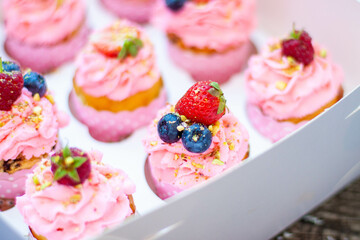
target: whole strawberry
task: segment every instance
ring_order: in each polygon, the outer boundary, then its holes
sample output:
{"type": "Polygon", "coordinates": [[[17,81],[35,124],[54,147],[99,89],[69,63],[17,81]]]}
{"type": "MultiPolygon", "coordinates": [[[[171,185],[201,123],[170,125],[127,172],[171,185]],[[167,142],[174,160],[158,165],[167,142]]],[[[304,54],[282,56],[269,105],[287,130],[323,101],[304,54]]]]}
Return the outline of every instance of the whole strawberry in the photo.
{"type": "Polygon", "coordinates": [[[51,169],[54,175],[54,180],[61,184],[69,186],[74,186],[83,183],[89,177],[91,170],[91,164],[88,155],[81,150],[76,148],[70,148],[66,146],[64,149],[54,154],[51,158],[51,169]]]}
{"type": "Polygon", "coordinates": [[[285,56],[289,56],[294,58],[297,62],[302,63],[305,65],[309,64],[313,61],[314,57],[314,49],[311,41],[312,41],[311,37],[309,35],[306,31],[299,31],[294,29],[292,33],[290,34],[290,38],[282,41],[282,54],[285,56]]]}
{"type": "Polygon", "coordinates": [[[0,57],[0,110],[3,111],[10,111],[13,104],[20,96],[21,95],[24,82],[23,79],[21,72],[17,71],[8,72],[3,70],[2,61],[0,57]]]}
{"type": "Polygon", "coordinates": [[[204,81],[196,83],[192,86],[178,102],[175,107],[176,112],[177,112],[181,115],[183,115],[188,119],[194,122],[201,123],[206,125],[210,125],[216,123],[225,113],[226,101],[218,83],[211,81],[204,81]]]}

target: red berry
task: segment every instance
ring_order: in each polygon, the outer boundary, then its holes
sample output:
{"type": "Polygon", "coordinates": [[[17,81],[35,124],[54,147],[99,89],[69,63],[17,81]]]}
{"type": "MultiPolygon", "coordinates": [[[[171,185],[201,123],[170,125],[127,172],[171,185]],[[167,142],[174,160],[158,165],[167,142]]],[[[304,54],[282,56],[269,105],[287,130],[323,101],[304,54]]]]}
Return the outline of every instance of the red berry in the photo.
{"type": "Polygon", "coordinates": [[[76,148],[71,148],[65,147],[63,150],[56,153],[51,157],[51,169],[54,175],[54,180],[61,184],[69,186],[74,186],[83,183],[89,177],[91,170],[91,164],[88,155],[81,150],[76,148]]]}
{"type": "Polygon", "coordinates": [[[12,109],[11,108],[13,104],[20,96],[22,92],[23,85],[24,83],[22,75],[20,72],[15,71],[13,72],[0,72],[0,110],[4,111],[8,111],[12,109]]]}
{"type": "Polygon", "coordinates": [[[310,64],[313,61],[314,57],[314,50],[313,46],[311,42],[312,39],[306,31],[298,32],[300,31],[295,31],[291,34],[292,38],[282,41],[282,54],[285,56],[289,56],[294,58],[297,62],[302,63],[306,65],[310,64]]]}
{"type": "Polygon", "coordinates": [[[210,125],[216,123],[225,113],[226,101],[224,97],[223,93],[218,84],[218,83],[210,81],[203,81],[197,83],[192,86],[178,102],[175,107],[176,112],[177,112],[181,115],[183,115],[188,119],[194,122],[201,123],[206,125],[210,125]]]}
{"type": "Polygon", "coordinates": [[[103,54],[110,57],[117,57],[123,47],[126,40],[130,38],[133,39],[140,37],[140,32],[135,27],[127,26],[121,22],[117,22],[112,25],[94,34],[91,39],[91,42],[96,49],[103,54]]]}

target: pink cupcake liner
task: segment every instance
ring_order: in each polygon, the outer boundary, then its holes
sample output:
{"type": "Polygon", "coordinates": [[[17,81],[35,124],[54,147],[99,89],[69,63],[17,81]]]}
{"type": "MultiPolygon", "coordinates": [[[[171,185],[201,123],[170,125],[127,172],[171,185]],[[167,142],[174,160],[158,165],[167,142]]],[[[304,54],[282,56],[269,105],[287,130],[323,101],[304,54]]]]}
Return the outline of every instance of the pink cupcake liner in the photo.
{"type": "Polygon", "coordinates": [[[28,174],[32,173],[33,170],[37,164],[36,164],[30,169],[28,169],[20,170],[12,174],[9,174],[4,172],[0,173],[0,198],[13,199],[24,194],[25,192],[25,182],[28,174]]]}
{"type": "Polygon", "coordinates": [[[169,54],[172,59],[177,65],[185,70],[190,73],[195,81],[203,81],[210,80],[215,81],[219,83],[223,83],[229,80],[232,75],[241,71],[244,67],[253,49],[252,42],[248,41],[241,46],[235,49],[229,51],[225,53],[203,54],[197,53],[193,53],[188,50],[184,50],[173,44],[169,42],[168,43],[169,54]]]}
{"type": "Polygon", "coordinates": [[[23,68],[30,68],[35,71],[42,73],[48,72],[52,70],[66,62],[72,60],[76,55],[79,50],[84,46],[87,41],[90,29],[84,25],[76,35],[67,41],[55,45],[47,46],[49,45],[37,46],[28,45],[15,39],[7,38],[4,45],[5,49],[9,56],[16,60],[23,68]]]}
{"type": "Polygon", "coordinates": [[[152,190],[160,199],[165,200],[170,197],[171,197],[180,192],[184,190],[179,188],[178,188],[170,184],[158,181],[154,176],[152,173],[152,170],[150,164],[149,158],[147,158],[145,165],[145,175],[149,186],[152,190]]]}
{"type": "Polygon", "coordinates": [[[152,11],[155,1],[153,0],[143,1],[145,0],[101,0],[101,1],[106,8],[115,14],[119,17],[128,19],[135,22],[142,23],[148,22],[151,16],[152,11]]]}
{"type": "Polygon", "coordinates": [[[74,91],[71,92],[69,99],[70,108],[72,112],[77,119],[88,127],[90,135],[96,140],[106,142],[116,142],[126,137],[139,128],[147,125],[154,119],[158,110],[166,104],[166,95],[165,90],[162,90],[158,98],[153,100],[148,106],[141,107],[133,111],[123,111],[116,113],[108,111],[98,111],[88,106],[84,105],[76,95],[74,91]]]}
{"type": "Polygon", "coordinates": [[[279,122],[272,118],[263,114],[263,112],[255,105],[247,102],[247,111],[248,117],[255,128],[264,136],[268,138],[273,142],[276,142],[297,129],[306,124],[309,121],[303,121],[297,124],[290,122],[279,122]]]}

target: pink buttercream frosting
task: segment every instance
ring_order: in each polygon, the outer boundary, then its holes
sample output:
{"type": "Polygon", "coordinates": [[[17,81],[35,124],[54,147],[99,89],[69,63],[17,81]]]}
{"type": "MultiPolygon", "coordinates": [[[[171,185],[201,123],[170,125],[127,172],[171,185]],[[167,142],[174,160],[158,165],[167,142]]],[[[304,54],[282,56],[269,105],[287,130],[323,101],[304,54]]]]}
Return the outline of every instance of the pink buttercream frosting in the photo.
{"type": "Polygon", "coordinates": [[[40,165],[34,170],[34,174],[30,175],[26,182],[26,191],[24,196],[17,198],[17,206],[25,221],[34,231],[37,234],[52,240],[64,239],[71,240],[88,238],[101,233],[105,229],[113,226],[122,222],[133,213],[128,196],[135,192],[135,185],[124,172],[101,163],[102,155],[101,153],[94,151],[89,153],[92,164],[92,168],[90,176],[80,187],[72,187],[59,184],[53,181],[50,159],[44,159],[40,165]],[[42,190],[37,187],[50,182],[52,185],[42,190]],[[39,181],[40,185],[36,185],[33,180],[33,176],[36,176],[39,181]]]}
{"type": "MultiPolygon", "coordinates": [[[[139,92],[144,91],[152,87],[160,78],[160,73],[157,67],[153,46],[144,32],[140,29],[138,25],[123,20],[118,22],[107,28],[94,33],[91,38],[92,39],[82,52],[79,55],[76,61],[77,69],[75,79],[77,86],[81,87],[83,91],[92,96],[97,97],[106,97],[112,100],[119,101],[123,100],[139,92]],[[113,25],[117,25],[117,29],[122,28],[135,29],[139,32],[139,36],[143,43],[143,47],[139,51],[136,57],[130,57],[120,60],[115,57],[109,57],[98,51],[94,46],[92,42],[99,34],[110,30],[113,25]]],[[[115,31],[113,34],[117,34],[115,31]]]]}
{"type": "Polygon", "coordinates": [[[301,63],[297,63],[281,54],[281,48],[277,47],[279,41],[270,41],[259,55],[254,56],[250,59],[248,68],[245,73],[248,102],[253,105],[258,106],[264,114],[278,120],[284,120],[294,118],[301,118],[313,113],[328,103],[339,95],[344,77],[342,69],[337,65],[333,63],[323,47],[314,43],[315,53],[314,59],[309,65],[305,66],[301,63]]]}
{"type": "Polygon", "coordinates": [[[155,8],[153,22],[166,32],[177,35],[187,47],[196,47],[201,49],[208,48],[221,52],[232,47],[237,47],[248,41],[251,33],[255,26],[255,0],[211,0],[205,4],[199,4],[194,1],[187,1],[182,9],[175,13],[167,7],[164,0],[159,0],[155,8]]]}
{"type": "MultiPolygon", "coordinates": [[[[217,175],[239,163],[244,159],[249,150],[249,136],[247,131],[244,126],[240,123],[232,113],[228,112],[219,120],[219,129],[213,137],[211,147],[205,152],[200,154],[187,151],[184,147],[181,140],[172,144],[165,143],[159,137],[157,130],[157,123],[160,118],[170,111],[170,107],[168,106],[159,112],[155,121],[149,126],[148,133],[143,142],[147,153],[149,154],[148,159],[151,173],[155,181],[155,186],[160,186],[159,184],[169,185],[173,186],[172,192],[167,194],[168,197],[179,191],[187,189],[197,184],[217,175]],[[215,158],[221,161],[214,161],[215,158]]],[[[160,193],[164,189],[158,189],[160,193]]],[[[165,196],[164,192],[162,195],[165,196]]]]}
{"type": "Polygon", "coordinates": [[[85,19],[85,2],[82,0],[65,0],[61,1],[49,0],[34,0],[30,1],[26,0],[5,0],[3,4],[4,14],[7,37],[14,38],[32,45],[52,45],[64,40],[80,28],[85,19]]]}
{"type": "Polygon", "coordinates": [[[45,153],[49,153],[56,144],[58,131],[60,127],[66,126],[69,120],[68,117],[65,113],[58,111],[57,107],[50,102],[47,98],[43,97],[39,101],[35,101],[29,91],[24,87],[20,96],[13,105],[11,111],[0,111],[0,159],[6,161],[10,159],[16,159],[20,153],[27,159],[34,157],[39,157],[45,153]],[[34,112],[39,109],[41,110],[39,115],[34,112]]]}

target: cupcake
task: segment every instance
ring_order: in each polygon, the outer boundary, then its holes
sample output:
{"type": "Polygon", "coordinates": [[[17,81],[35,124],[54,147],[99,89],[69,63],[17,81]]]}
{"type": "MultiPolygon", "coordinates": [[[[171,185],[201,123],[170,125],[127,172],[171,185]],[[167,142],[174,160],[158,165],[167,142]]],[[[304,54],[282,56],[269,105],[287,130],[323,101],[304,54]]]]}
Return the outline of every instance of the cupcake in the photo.
{"type": "Polygon", "coordinates": [[[91,136],[99,141],[112,142],[121,140],[137,129],[150,123],[160,108],[165,105],[166,97],[161,76],[156,64],[153,46],[147,36],[138,26],[123,19],[106,28],[98,31],[93,34],[90,41],[79,55],[76,61],[77,69],[73,81],[73,90],[70,96],[70,106],[75,117],[88,127],[91,136]]]}
{"type": "Polygon", "coordinates": [[[249,136],[246,129],[226,107],[224,96],[217,82],[206,81],[197,83],[189,89],[185,95],[179,100],[175,107],[169,105],[160,111],[153,123],[149,126],[148,133],[144,141],[144,145],[148,155],[147,166],[149,174],[148,179],[149,185],[152,185],[155,192],[162,200],[172,196],[177,193],[192,187],[209,179],[240,163],[249,156],[249,136]]]}
{"type": "Polygon", "coordinates": [[[265,47],[260,54],[252,57],[249,62],[249,66],[246,72],[247,110],[249,118],[256,129],[264,136],[275,142],[297,129],[318,115],[341,99],[343,95],[343,91],[342,84],[344,77],[342,69],[334,63],[324,47],[316,43],[312,43],[312,39],[306,31],[300,31],[294,30],[287,39],[279,40],[271,40],[265,47]]]}
{"type": "Polygon", "coordinates": [[[30,68],[37,72],[44,73],[49,72],[64,63],[71,60],[86,42],[89,30],[86,24],[85,4],[83,0],[34,0],[30,1],[24,0],[4,0],[3,5],[4,13],[6,38],[4,47],[9,56],[16,60],[23,68],[30,68]]]}
{"type": "Polygon", "coordinates": [[[101,0],[101,1],[105,7],[116,15],[121,18],[125,18],[132,21],[140,23],[144,23],[149,21],[153,8],[154,4],[156,0],[101,0]]]}
{"type": "Polygon", "coordinates": [[[5,210],[13,206],[15,197],[24,193],[24,183],[27,174],[31,172],[37,162],[48,155],[55,148],[58,143],[58,130],[67,124],[67,115],[58,111],[51,94],[47,91],[46,84],[42,76],[34,72],[29,72],[22,76],[21,72],[15,70],[10,72],[2,70],[7,69],[20,68],[15,63],[4,62],[4,68],[0,65],[0,206],[1,210],[5,210]]]}
{"type": "Polygon", "coordinates": [[[179,0],[173,0],[171,1],[159,0],[154,11],[154,24],[161,28],[167,34],[169,54],[173,61],[180,67],[189,72],[196,81],[202,81],[210,79],[217,82],[222,83],[226,81],[234,74],[240,71],[246,62],[252,50],[252,45],[249,38],[255,24],[255,0],[196,0],[191,1],[179,0]]]}
{"type": "Polygon", "coordinates": [[[101,162],[102,157],[101,153],[94,151],[86,153],[79,149],[65,147],[64,149],[56,153],[50,158],[44,158],[39,166],[35,168],[34,173],[28,176],[25,187],[26,191],[24,195],[17,198],[17,207],[29,228],[33,237],[40,240],[47,239],[55,240],[60,239],[74,240],[87,239],[101,233],[106,229],[116,225],[122,222],[127,218],[135,213],[135,207],[132,195],[135,191],[135,186],[124,172],[106,165],[101,162]]]}

